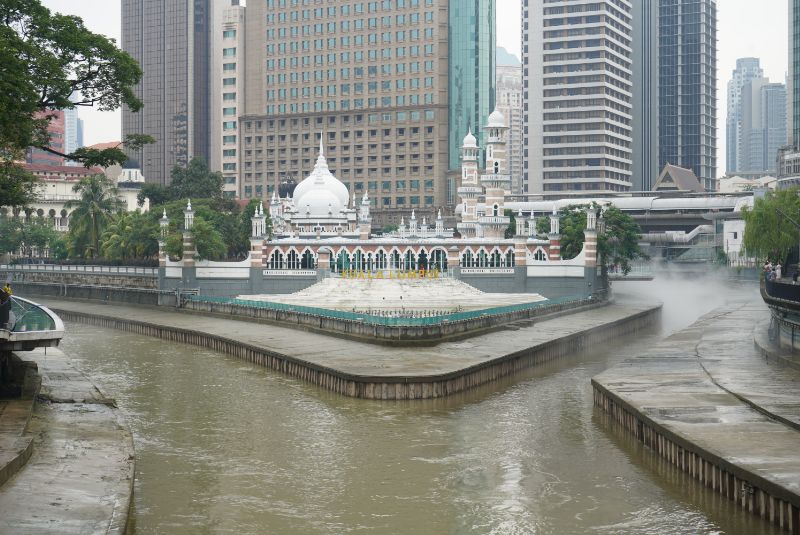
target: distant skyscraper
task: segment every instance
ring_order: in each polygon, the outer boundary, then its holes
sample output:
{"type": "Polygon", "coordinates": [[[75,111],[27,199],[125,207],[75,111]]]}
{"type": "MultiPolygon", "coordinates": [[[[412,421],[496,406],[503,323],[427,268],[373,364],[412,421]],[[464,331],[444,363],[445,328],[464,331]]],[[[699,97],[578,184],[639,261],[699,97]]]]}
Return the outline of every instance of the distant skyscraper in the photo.
{"type": "Polygon", "coordinates": [[[779,83],[771,83],[765,78],[755,78],[742,85],[740,103],[738,172],[749,174],[775,174],[778,153],[778,149],[786,145],[786,87],[779,83]]]}
{"type": "Polygon", "coordinates": [[[123,109],[122,131],[124,136],[134,133],[150,134],[156,142],[131,155],[139,163],[147,181],[168,184],[173,165],[186,166],[191,157],[201,157],[208,162],[211,131],[209,122],[210,16],[210,0],[122,0],[122,48],[140,63],[144,75],[134,91],[144,104],[144,108],[138,113],[131,113],[127,108],[123,109]]]}
{"type": "Polygon", "coordinates": [[[741,137],[739,128],[742,104],[741,99],[742,87],[750,81],[763,76],[763,71],[760,66],[759,58],[741,58],[736,61],[736,66],[728,83],[727,88],[726,144],[726,174],[734,174],[739,169],[738,156],[738,149],[741,137]]]}
{"type": "Polygon", "coordinates": [[[211,171],[221,171],[223,175],[223,193],[229,197],[237,196],[238,189],[238,162],[237,145],[238,117],[244,105],[245,7],[239,5],[239,0],[217,0],[213,5],[212,23],[211,98],[210,122],[211,128],[211,148],[209,166],[211,171]]]}
{"type": "Polygon", "coordinates": [[[504,116],[508,127],[507,144],[507,157],[508,171],[511,177],[511,194],[523,194],[522,171],[522,128],[523,124],[522,101],[522,68],[518,59],[501,48],[498,48],[496,74],[496,107],[504,116]]]}
{"type": "MultiPolygon", "coordinates": [[[[65,153],[68,154],[83,146],[79,134],[82,139],[82,131],[81,121],[78,116],[78,108],[64,110],[64,116],[65,126],[64,139],[65,153]]],[[[73,166],[83,165],[77,162],[66,160],[64,165],[73,166]]]]}
{"type": "Polygon", "coordinates": [[[81,148],[85,146],[84,141],[84,120],[79,118],[77,120],[76,135],[78,148],[81,148]]]}
{"type": "Polygon", "coordinates": [[[660,174],[658,156],[658,6],[650,0],[634,1],[632,3],[633,46],[633,143],[632,190],[649,191],[660,174]]]}
{"type": "Polygon", "coordinates": [[[630,190],[632,178],[632,4],[630,0],[577,0],[570,2],[552,2],[544,0],[530,0],[522,2],[522,36],[524,111],[524,169],[529,193],[578,191],[589,193],[630,190]]]}
{"type": "Polygon", "coordinates": [[[692,169],[707,190],[715,190],[717,174],[716,133],[717,124],[716,83],[717,56],[716,39],[716,0],[659,0],[659,168],[668,163],[692,169]]]}

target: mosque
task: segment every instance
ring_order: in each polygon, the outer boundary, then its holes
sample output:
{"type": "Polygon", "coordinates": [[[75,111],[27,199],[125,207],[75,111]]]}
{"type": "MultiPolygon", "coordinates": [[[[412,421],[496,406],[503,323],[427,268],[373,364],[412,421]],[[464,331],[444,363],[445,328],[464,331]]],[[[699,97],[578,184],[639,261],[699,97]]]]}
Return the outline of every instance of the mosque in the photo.
{"type": "Polygon", "coordinates": [[[506,268],[560,260],[557,218],[553,218],[553,226],[547,241],[536,237],[535,221],[517,217],[514,237],[504,237],[511,219],[505,214],[504,199],[510,187],[506,146],[507,127],[503,115],[497,110],[488,117],[485,171],[481,173],[478,163],[479,148],[472,132],[467,133],[462,145],[462,180],[458,192],[463,208],[456,229],[445,229],[440,211],[435,221],[418,220],[413,211],[408,221],[402,220],[397,231],[385,236],[371,236],[370,201],[366,192],[361,198],[350,197],[347,187],[329,172],[322,144],[313,172],[297,185],[291,198],[281,199],[274,193],[269,208],[274,237],[266,243],[262,252],[265,267],[274,270],[314,269],[326,263],[333,272],[353,270],[368,272],[391,270],[437,269],[444,272],[456,267],[463,269],[506,268]],[[486,210],[480,211],[478,202],[482,197],[486,210]]]}
{"type": "MultiPolygon", "coordinates": [[[[596,213],[588,210],[584,249],[575,259],[563,260],[560,254],[559,218],[555,212],[550,217],[550,229],[546,238],[537,236],[535,219],[517,214],[513,228],[509,229],[511,218],[506,214],[504,200],[511,183],[508,167],[506,144],[508,129],[502,114],[496,110],[488,116],[484,169],[479,168],[480,147],[471,131],[463,138],[461,182],[457,192],[461,202],[456,229],[446,228],[440,211],[435,221],[419,220],[413,212],[408,220],[402,220],[397,231],[382,235],[371,235],[370,200],[366,192],[361,198],[350,194],[346,186],[329,171],[321,141],[317,161],[310,175],[297,185],[291,197],[280,198],[274,193],[268,208],[272,224],[272,237],[267,237],[263,206],[253,217],[250,255],[247,260],[249,288],[241,293],[264,293],[275,294],[297,292],[330,277],[378,279],[429,276],[455,278],[483,292],[515,294],[536,293],[549,298],[593,294],[600,291],[596,255],[596,213]]],[[[199,288],[206,293],[215,288],[210,283],[203,289],[202,273],[220,277],[217,266],[200,267],[187,278],[186,266],[194,268],[191,233],[184,234],[184,258],[181,262],[183,285],[199,288]]],[[[179,276],[178,264],[169,261],[161,254],[166,278],[179,276]]],[[[190,206],[185,214],[185,229],[191,229],[192,214],[190,206]]]]}

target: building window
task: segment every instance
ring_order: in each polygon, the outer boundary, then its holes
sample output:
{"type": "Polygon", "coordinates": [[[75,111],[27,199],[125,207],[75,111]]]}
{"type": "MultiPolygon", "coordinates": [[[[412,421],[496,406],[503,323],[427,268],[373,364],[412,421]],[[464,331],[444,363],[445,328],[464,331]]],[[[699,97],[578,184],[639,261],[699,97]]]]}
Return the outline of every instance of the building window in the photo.
{"type": "Polygon", "coordinates": [[[234,107],[225,107],[227,108],[223,108],[223,115],[226,116],[235,116],[236,114],[236,108],[234,107]]]}
{"type": "Polygon", "coordinates": [[[223,33],[223,38],[228,39],[237,37],[236,36],[236,30],[230,29],[232,30],[224,30],[223,33]]]}
{"type": "Polygon", "coordinates": [[[224,48],[223,51],[223,57],[235,57],[236,55],[236,49],[237,48],[234,47],[230,48],[224,48]]]}

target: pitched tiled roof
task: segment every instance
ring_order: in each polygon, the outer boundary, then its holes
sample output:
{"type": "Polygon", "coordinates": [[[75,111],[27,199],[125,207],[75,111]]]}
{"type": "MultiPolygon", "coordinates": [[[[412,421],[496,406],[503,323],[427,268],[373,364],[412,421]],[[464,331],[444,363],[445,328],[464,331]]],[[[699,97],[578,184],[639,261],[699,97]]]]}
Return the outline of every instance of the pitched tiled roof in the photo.
{"type": "Polygon", "coordinates": [[[698,179],[692,170],[680,167],[670,164],[666,164],[659,177],[652,189],[653,191],[666,190],[690,191],[699,193],[705,191],[698,179]]]}

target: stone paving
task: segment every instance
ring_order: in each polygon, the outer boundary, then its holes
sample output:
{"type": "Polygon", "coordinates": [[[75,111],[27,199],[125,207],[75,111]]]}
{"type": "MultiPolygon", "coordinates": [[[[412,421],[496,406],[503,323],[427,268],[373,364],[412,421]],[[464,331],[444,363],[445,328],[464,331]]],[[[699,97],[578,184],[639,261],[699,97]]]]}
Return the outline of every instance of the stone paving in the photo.
{"type": "Polygon", "coordinates": [[[286,327],[179,312],[174,309],[116,305],[51,299],[43,298],[43,304],[56,311],[65,310],[145,322],[208,333],[251,344],[345,374],[380,378],[385,377],[407,377],[422,378],[458,372],[475,365],[561,337],[579,333],[589,329],[614,322],[654,307],[656,303],[637,300],[621,300],[602,307],[551,318],[514,324],[502,329],[460,341],[446,341],[434,346],[408,348],[376,345],[312,332],[303,332],[286,327]]]}
{"type": "Polygon", "coordinates": [[[0,533],[27,534],[123,534],[127,523],[129,506],[132,497],[133,471],[133,449],[132,436],[113,405],[88,378],[72,367],[67,356],[57,349],[50,348],[22,354],[23,358],[36,361],[42,376],[42,388],[39,401],[27,431],[34,439],[33,454],[27,465],[0,489],[0,533]]]}
{"type": "Polygon", "coordinates": [[[693,325],[663,340],[646,355],[629,360],[598,375],[594,381],[664,428],[720,458],[784,489],[794,496],[800,495],[800,431],[797,426],[800,420],[800,372],[790,368],[769,364],[753,345],[754,331],[770,313],[760,298],[747,297],[706,315],[693,325]]]}
{"type": "Polygon", "coordinates": [[[275,302],[348,311],[386,310],[447,311],[473,310],[541,301],[546,299],[537,293],[485,293],[461,281],[452,278],[422,279],[351,279],[332,277],[323,280],[303,290],[289,294],[274,294],[242,295],[237,297],[244,299],[275,302]]]}

